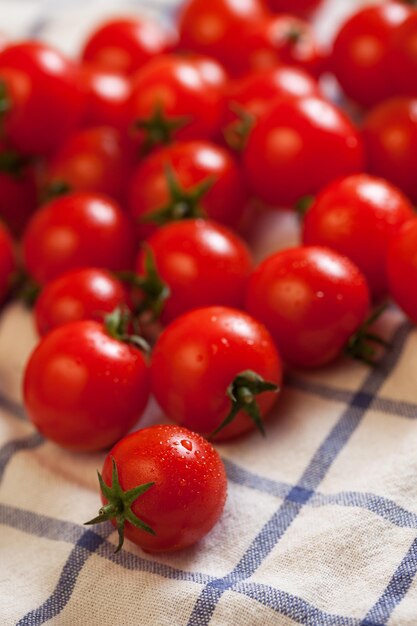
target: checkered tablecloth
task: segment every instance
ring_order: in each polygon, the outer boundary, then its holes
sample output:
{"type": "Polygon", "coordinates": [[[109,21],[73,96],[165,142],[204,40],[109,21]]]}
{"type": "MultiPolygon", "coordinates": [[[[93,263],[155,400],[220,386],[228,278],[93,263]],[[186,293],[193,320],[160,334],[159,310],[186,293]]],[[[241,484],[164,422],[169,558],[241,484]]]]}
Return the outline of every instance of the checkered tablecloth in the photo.
{"type": "MultiPolygon", "coordinates": [[[[21,378],[24,364],[36,340],[29,312],[12,303],[0,319],[0,626],[51,624],[70,626],[291,626],[298,624],[313,626],[417,626],[417,333],[394,306],[383,315],[379,330],[393,344],[374,369],[343,359],[320,371],[288,373],[282,397],[268,423],[268,437],[264,440],[256,433],[218,448],[227,467],[230,493],[222,520],[199,545],[175,554],[151,556],[127,541],[121,553],[113,554],[117,539],[113,526],[85,527],[82,523],[93,516],[99,506],[96,471],[102,465],[104,454],[76,455],[43,440],[26,419],[21,402],[21,378]]],[[[122,2],[0,0],[0,28],[14,36],[39,36],[69,51],[74,50],[93,23],[123,6],[136,13],[142,8],[153,15],[174,10],[164,2],[122,2]]],[[[360,3],[329,0],[327,9],[342,13],[360,3]]],[[[277,244],[268,226],[264,247],[277,244]]],[[[334,27],[326,18],[321,24],[323,34],[334,27]]],[[[155,412],[151,405],[144,423],[151,423],[155,412]]]]}

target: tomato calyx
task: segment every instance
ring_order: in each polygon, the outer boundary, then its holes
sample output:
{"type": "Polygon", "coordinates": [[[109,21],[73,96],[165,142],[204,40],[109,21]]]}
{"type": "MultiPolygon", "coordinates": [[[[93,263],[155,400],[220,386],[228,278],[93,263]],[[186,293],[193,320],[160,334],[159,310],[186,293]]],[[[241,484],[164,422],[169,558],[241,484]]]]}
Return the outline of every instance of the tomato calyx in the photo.
{"type": "Polygon", "coordinates": [[[369,316],[361,326],[350,338],[344,350],[345,354],[370,366],[375,366],[379,363],[375,359],[376,349],[373,344],[381,346],[385,348],[390,348],[391,344],[378,335],[368,330],[372,325],[381,315],[387,309],[387,304],[383,303],[369,316]]]}
{"type": "Polygon", "coordinates": [[[64,180],[57,179],[52,181],[47,187],[43,195],[43,200],[46,202],[50,201],[56,198],[70,193],[72,190],[71,186],[64,180]]]}
{"type": "Polygon", "coordinates": [[[294,203],[294,208],[300,220],[302,221],[313,203],[315,199],[313,195],[304,195],[294,203]]]}
{"type": "Polygon", "coordinates": [[[140,221],[144,223],[153,223],[160,226],[164,225],[173,221],[202,217],[206,217],[206,213],[201,206],[201,200],[213,185],[215,181],[214,177],[210,176],[201,181],[190,189],[186,190],[182,188],[170,163],[165,163],[164,168],[167,185],[170,198],[167,204],[149,214],[142,217],[140,221]]]}
{"type": "Polygon", "coordinates": [[[236,115],[238,119],[230,124],[224,131],[224,136],[227,143],[231,149],[240,152],[244,149],[250,132],[256,120],[255,116],[248,112],[246,109],[236,102],[231,102],[229,105],[230,110],[236,115]]]}
{"type": "Polygon", "coordinates": [[[226,395],[231,399],[231,408],[228,414],[221,424],[210,434],[209,439],[213,438],[217,434],[230,423],[231,423],[237,414],[242,410],[249,416],[262,435],[265,436],[265,430],[256,397],[258,394],[270,391],[277,393],[279,390],[279,386],[273,382],[265,381],[262,377],[252,370],[246,370],[236,375],[232,382],[227,388],[226,395]]]}
{"type": "MultiPolygon", "coordinates": [[[[24,168],[30,163],[30,159],[24,157],[13,150],[6,150],[0,153],[0,171],[10,175],[17,179],[21,178],[24,168]]],[[[1,110],[0,113],[1,116],[1,110]]]]}
{"type": "Polygon", "coordinates": [[[145,136],[143,144],[143,151],[145,154],[149,152],[155,147],[161,145],[166,145],[172,143],[175,133],[189,122],[188,116],[174,117],[170,118],[165,115],[161,106],[157,104],[148,118],[143,119],[139,119],[134,122],[134,129],[142,131],[145,136]]]}
{"type": "Polygon", "coordinates": [[[119,482],[117,466],[114,458],[112,456],[112,483],[110,487],[105,483],[99,471],[97,473],[101,492],[109,503],[100,508],[98,516],[84,523],[87,525],[95,525],[106,521],[115,520],[119,538],[118,544],[115,551],[116,554],[122,547],[124,542],[124,528],[126,520],[136,527],[152,535],[156,535],[155,531],[148,525],[135,515],[131,509],[132,504],[155,484],[154,482],[145,483],[127,491],[123,490],[119,482]]]}
{"type": "Polygon", "coordinates": [[[120,308],[116,308],[113,312],[104,317],[104,325],[106,330],[110,337],[119,341],[130,344],[137,348],[146,354],[150,354],[150,347],[147,341],[141,336],[137,334],[132,334],[128,332],[128,326],[132,318],[131,313],[120,308]]]}
{"type": "Polygon", "coordinates": [[[136,287],[142,292],[144,296],[135,309],[136,315],[142,315],[148,311],[151,315],[153,320],[158,319],[165,303],[171,292],[169,286],[164,282],[159,273],[156,264],[153,252],[149,245],[143,243],[144,251],[144,275],[139,275],[133,272],[118,272],[117,274],[120,279],[134,287],[136,287]]]}
{"type": "Polygon", "coordinates": [[[0,79],[0,122],[6,113],[7,114],[10,111],[12,106],[12,102],[8,93],[7,86],[5,81],[0,79]]]}

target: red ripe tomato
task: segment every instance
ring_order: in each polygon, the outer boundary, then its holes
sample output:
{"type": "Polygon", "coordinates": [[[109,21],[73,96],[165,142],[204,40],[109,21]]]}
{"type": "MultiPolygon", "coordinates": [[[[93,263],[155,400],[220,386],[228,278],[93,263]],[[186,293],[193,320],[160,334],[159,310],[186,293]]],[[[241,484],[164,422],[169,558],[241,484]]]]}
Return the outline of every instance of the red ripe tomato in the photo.
{"type": "Polygon", "coordinates": [[[210,82],[205,68],[201,62],[201,58],[166,55],[152,60],[134,75],[132,85],[132,93],[130,103],[130,122],[136,128],[139,141],[145,151],[158,145],[170,143],[174,138],[183,140],[212,138],[219,134],[224,108],[222,81],[210,82]]]}
{"type": "Polygon", "coordinates": [[[176,425],[156,425],[130,434],[117,443],[106,457],[100,481],[101,495],[104,506],[97,517],[88,524],[111,520],[119,532],[118,551],[123,543],[124,536],[147,551],[152,552],[171,551],[185,548],[197,542],[209,532],[218,520],[223,510],[227,492],[227,480],[224,466],[217,452],[210,443],[197,434],[176,425]],[[118,526],[115,516],[123,507],[124,512],[118,526]]]}
{"type": "Polygon", "coordinates": [[[229,144],[233,147],[242,147],[247,134],[255,120],[260,120],[271,105],[272,100],[285,96],[297,97],[320,96],[320,90],[317,82],[307,73],[301,69],[285,65],[281,65],[264,71],[252,72],[242,78],[231,82],[226,93],[227,110],[224,124],[225,126],[224,133],[229,144]]]}
{"type": "Polygon", "coordinates": [[[413,322],[417,325],[417,290],[414,288],[417,283],[417,219],[414,219],[403,226],[402,228],[391,241],[388,253],[387,266],[389,290],[396,303],[400,306],[413,322]]]}
{"type": "Polygon", "coordinates": [[[78,71],[76,65],[50,46],[39,42],[26,42],[7,46],[0,54],[0,99],[5,137],[15,149],[25,154],[49,154],[74,130],[81,117],[83,105],[83,95],[78,80],[78,71]]]}
{"type": "Polygon", "coordinates": [[[267,14],[263,2],[259,0],[245,0],[245,2],[237,2],[233,0],[189,0],[185,5],[179,18],[180,44],[182,49],[206,54],[218,60],[234,75],[240,74],[248,69],[246,43],[257,29],[259,23],[267,14]]]}
{"type": "Polygon", "coordinates": [[[80,68],[80,78],[85,94],[85,108],[82,121],[85,126],[112,126],[125,134],[128,130],[128,109],[131,85],[129,79],[122,74],[91,65],[87,65],[80,68]]]}
{"type": "Polygon", "coordinates": [[[246,55],[249,69],[256,70],[262,70],[274,67],[281,63],[300,67],[314,75],[320,75],[323,53],[317,41],[314,31],[309,23],[291,14],[283,14],[278,16],[268,17],[258,23],[258,29],[246,43],[246,55]]]}
{"type": "Polygon", "coordinates": [[[288,12],[295,15],[306,16],[316,9],[322,4],[322,0],[266,0],[268,7],[273,11],[279,13],[284,13],[288,12]]]}
{"type": "Polygon", "coordinates": [[[43,174],[42,187],[47,198],[73,191],[103,193],[121,202],[125,201],[127,181],[133,168],[133,153],[132,148],[117,129],[108,126],[100,126],[80,130],[69,136],[49,161],[43,174]]]}
{"type": "Polygon", "coordinates": [[[37,187],[34,168],[31,166],[22,162],[18,154],[12,151],[6,151],[0,153],[0,220],[3,220],[13,234],[20,236],[24,229],[29,218],[36,208],[37,204],[37,187]]]}
{"type": "Polygon", "coordinates": [[[13,243],[6,227],[0,222],[0,303],[3,302],[9,290],[13,273],[15,270],[15,257],[13,243]]]}
{"type": "MultiPolygon", "coordinates": [[[[187,220],[169,224],[155,232],[147,241],[146,247],[140,252],[136,264],[136,270],[140,276],[147,278],[147,256],[151,253],[158,275],[169,291],[161,293],[165,298],[162,303],[161,322],[167,323],[190,309],[217,304],[226,306],[239,307],[243,305],[246,282],[252,268],[252,261],[250,253],[245,243],[231,231],[219,224],[205,220],[187,220]]],[[[149,279],[150,283],[145,290],[145,294],[153,305],[159,305],[160,293],[156,293],[156,304],[152,299],[154,292],[154,281],[149,279]]]]}
{"type": "Polygon", "coordinates": [[[110,313],[119,308],[123,308],[127,303],[127,295],[123,286],[111,273],[106,270],[97,268],[82,268],[65,273],[45,285],[36,301],[34,310],[35,322],[38,332],[42,337],[58,326],[77,320],[91,320],[102,321],[105,315],[110,313]]]}
{"type": "Polygon", "coordinates": [[[30,357],[24,374],[24,403],[30,419],[42,435],[61,446],[80,451],[102,450],[115,443],[132,428],[145,409],[149,396],[149,370],[143,354],[137,347],[119,339],[116,332],[113,337],[105,326],[99,322],[82,320],[68,323],[52,331],[42,339],[30,357]]]}
{"type": "Polygon", "coordinates": [[[82,55],[83,61],[96,64],[104,70],[120,72],[126,74],[132,74],[153,57],[165,52],[172,46],[173,42],[172,36],[157,23],[148,19],[130,18],[125,17],[108,21],[98,27],[90,36],[85,45],[82,55]]]}
{"type": "Polygon", "coordinates": [[[316,193],[325,185],[338,177],[361,171],[363,167],[363,150],[361,138],[350,120],[335,105],[315,97],[297,98],[283,98],[275,102],[255,126],[250,135],[243,156],[243,163],[252,191],[262,200],[272,205],[281,206],[291,205],[303,196],[316,193]]]}
{"type": "Polygon", "coordinates": [[[413,207],[405,196],[388,182],[365,174],[359,174],[336,181],[321,191],[305,216],[303,227],[303,244],[309,245],[327,246],[350,258],[364,274],[373,295],[378,298],[385,294],[388,287],[385,269],[388,246],[390,241],[404,223],[412,218],[414,214],[413,207]]]}
{"type": "Polygon", "coordinates": [[[417,99],[399,98],[393,98],[382,103],[374,108],[364,120],[363,129],[363,136],[367,157],[369,172],[385,178],[397,186],[416,203],[417,199],[417,185],[415,173],[417,169],[417,99]]]}
{"type": "Polygon", "coordinates": [[[247,202],[247,193],[241,172],[230,152],[219,146],[205,141],[182,142],[156,151],[138,165],[131,179],[129,195],[130,212],[137,222],[137,230],[139,238],[145,238],[157,229],[150,221],[153,215],[156,224],[163,224],[170,221],[187,217],[208,217],[231,227],[237,227],[241,220],[247,202]]]}
{"type": "Polygon", "coordinates": [[[223,424],[227,416],[233,419],[216,434],[216,439],[227,439],[235,437],[257,426],[262,429],[262,417],[266,415],[275,402],[277,396],[272,391],[281,384],[282,372],[281,361],[269,334],[262,324],[244,312],[224,307],[208,307],[188,312],[170,324],[163,332],[154,348],[151,366],[152,390],[160,406],[168,417],[181,425],[206,435],[211,434],[223,424]]]}
{"type": "Polygon", "coordinates": [[[27,227],[23,241],[23,250],[25,266],[30,275],[42,285],[69,270],[84,267],[101,267],[111,270],[123,270],[131,268],[134,256],[135,244],[132,226],[128,217],[115,202],[104,196],[79,192],[58,198],[44,206],[34,214],[27,227]]]}
{"type": "MultiPolygon", "coordinates": [[[[404,3],[390,0],[376,6],[366,7],[356,13],[343,25],[334,42],[330,66],[347,96],[365,107],[370,107],[393,95],[393,83],[388,71],[388,67],[390,52],[390,42],[394,29],[406,19],[411,13],[412,9],[404,3]]],[[[401,67],[395,71],[401,72],[401,67]]]]}
{"type": "Polygon", "coordinates": [[[365,278],[358,268],[348,259],[329,249],[311,246],[283,250],[269,257],[259,265],[249,280],[246,305],[249,312],[266,325],[274,338],[284,361],[293,366],[309,368],[324,365],[338,356],[350,338],[359,328],[368,314],[370,305],[369,292],[365,278]]]}

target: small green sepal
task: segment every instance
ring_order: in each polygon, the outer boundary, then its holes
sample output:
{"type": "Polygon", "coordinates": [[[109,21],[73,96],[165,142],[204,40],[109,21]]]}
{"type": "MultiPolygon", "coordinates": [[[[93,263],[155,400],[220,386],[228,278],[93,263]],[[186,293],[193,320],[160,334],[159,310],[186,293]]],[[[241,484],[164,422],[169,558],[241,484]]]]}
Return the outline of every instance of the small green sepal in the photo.
{"type": "Polygon", "coordinates": [[[85,525],[93,525],[115,519],[119,539],[115,554],[119,551],[123,545],[124,541],[124,528],[126,520],[136,527],[152,535],[156,534],[154,530],[133,513],[131,507],[135,501],[155,484],[154,482],[146,483],[124,492],[119,482],[117,466],[114,458],[112,456],[112,483],[110,487],[105,483],[100,473],[97,471],[100,488],[103,495],[109,502],[99,510],[98,516],[86,522],[85,525]]]}
{"type": "Polygon", "coordinates": [[[375,359],[376,350],[373,344],[381,346],[387,349],[391,347],[390,343],[374,333],[369,331],[370,326],[378,319],[387,308],[387,304],[385,302],[378,307],[374,311],[354,334],[350,338],[344,350],[345,354],[370,366],[375,366],[379,363],[375,359]]]}

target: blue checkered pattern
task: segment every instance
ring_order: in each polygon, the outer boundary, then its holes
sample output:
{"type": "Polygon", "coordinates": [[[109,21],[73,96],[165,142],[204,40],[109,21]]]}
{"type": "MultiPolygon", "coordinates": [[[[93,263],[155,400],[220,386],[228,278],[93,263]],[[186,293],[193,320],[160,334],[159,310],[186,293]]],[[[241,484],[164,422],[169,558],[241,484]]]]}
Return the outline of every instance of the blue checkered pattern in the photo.
{"type": "MultiPolygon", "coordinates": [[[[3,566],[0,575],[0,625],[33,626],[46,623],[91,626],[98,624],[200,626],[258,625],[361,626],[417,626],[417,477],[411,462],[417,455],[417,370],[414,357],[417,346],[417,334],[398,312],[392,309],[383,317],[382,332],[392,344],[373,370],[345,361],[319,373],[288,373],[284,394],[269,425],[269,437],[264,443],[255,433],[243,441],[220,446],[229,479],[229,499],[222,521],[201,545],[182,554],[153,557],[128,543],[122,553],[114,554],[115,532],[111,525],[86,529],[81,523],[92,516],[98,504],[94,469],[102,464],[103,455],[81,456],[61,451],[34,432],[15,393],[8,384],[10,328],[29,327],[29,318],[16,307],[7,312],[5,325],[0,327],[0,552],[3,566]]],[[[0,17],[15,14],[31,5],[27,20],[15,26],[31,36],[43,36],[55,43],[71,34],[71,26],[86,9],[85,2],[72,2],[73,20],[58,3],[2,0],[0,17]]],[[[124,3],[135,10],[139,4],[155,12],[173,10],[166,2],[132,2],[124,3]]],[[[20,378],[22,358],[12,377],[20,378]]]]}

